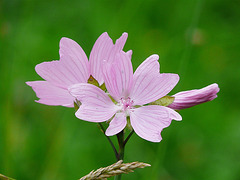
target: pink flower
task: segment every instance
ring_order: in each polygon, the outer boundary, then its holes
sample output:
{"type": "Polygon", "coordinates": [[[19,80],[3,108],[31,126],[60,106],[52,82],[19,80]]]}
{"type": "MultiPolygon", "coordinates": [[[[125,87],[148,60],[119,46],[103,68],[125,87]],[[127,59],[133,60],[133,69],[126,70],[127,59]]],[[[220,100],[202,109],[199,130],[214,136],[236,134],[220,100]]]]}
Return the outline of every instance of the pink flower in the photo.
{"type": "Polygon", "coordinates": [[[188,108],[205,102],[210,101],[216,98],[219,91],[219,89],[218,84],[215,83],[208,86],[198,90],[193,90],[180,92],[172,96],[175,97],[174,102],[167,107],[177,110],[188,108]]]}
{"type": "MultiPolygon", "coordinates": [[[[74,41],[68,38],[62,38],[60,41],[60,48],[59,52],[60,56],[60,60],[58,61],[45,62],[38,64],[35,68],[36,72],[46,81],[38,81],[26,82],[27,85],[31,86],[36,93],[37,97],[40,98],[36,102],[48,105],[60,105],[68,107],[73,107],[74,102],[75,98],[70,95],[68,91],[68,87],[74,84],[79,83],[86,83],[91,75],[97,80],[100,85],[103,84],[102,66],[102,62],[105,58],[111,61],[112,57],[114,57],[116,53],[122,50],[127,38],[127,33],[123,33],[121,37],[117,40],[115,46],[111,39],[106,32],[98,38],[94,45],[90,54],[89,62],[85,53],[79,45],[74,41]]],[[[127,55],[131,56],[131,51],[129,51],[127,55]]]]}
{"type": "Polygon", "coordinates": [[[99,88],[93,85],[84,83],[72,85],[69,89],[70,93],[79,100],[82,104],[76,113],[76,116],[80,119],[92,122],[103,122],[112,119],[106,131],[106,136],[112,136],[122,131],[125,127],[127,123],[127,117],[130,116],[130,122],[133,129],[141,138],[154,142],[160,142],[162,138],[160,134],[162,130],[170,125],[172,119],[179,120],[183,119],[178,113],[172,109],[167,107],[155,105],[146,105],[164,96],[170,92],[178,82],[179,78],[178,74],[160,74],[159,71],[158,55],[153,55],[146,59],[137,69],[133,75],[133,71],[130,57],[125,52],[120,52],[111,63],[105,62],[103,71],[105,84],[110,95],[107,94],[99,88]],[[109,95],[114,99],[115,103],[110,99],[109,95]]]}

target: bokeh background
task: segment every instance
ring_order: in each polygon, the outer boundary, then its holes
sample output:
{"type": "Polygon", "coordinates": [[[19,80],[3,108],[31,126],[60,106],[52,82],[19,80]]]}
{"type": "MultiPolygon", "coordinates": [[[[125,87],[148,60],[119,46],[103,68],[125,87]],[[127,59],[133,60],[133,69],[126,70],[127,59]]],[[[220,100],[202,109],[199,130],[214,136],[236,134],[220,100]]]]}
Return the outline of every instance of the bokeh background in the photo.
{"type": "Polygon", "coordinates": [[[145,58],[155,53],[160,55],[161,72],[172,72],[180,75],[180,81],[171,94],[185,90],[198,89],[215,82],[219,84],[220,90],[218,98],[213,101],[180,112],[183,118],[181,122],[173,121],[170,127],[164,129],[162,133],[163,139],[161,143],[151,143],[133,135],[126,147],[125,162],[140,161],[150,163],[152,167],[142,169],[128,175],[124,175],[122,179],[131,180],[144,180],[148,179],[157,180],[240,180],[240,94],[240,50],[240,0],[183,0],[179,1],[171,0],[123,0],[119,1],[97,0],[73,0],[69,1],[61,0],[1,0],[0,7],[0,97],[0,173],[19,179],[30,180],[35,179],[43,180],[56,179],[60,180],[80,178],[94,169],[114,163],[115,159],[113,152],[105,137],[101,134],[96,124],[82,121],[74,117],[74,109],[42,105],[34,102],[37,98],[31,88],[26,85],[25,81],[40,80],[34,69],[35,65],[44,61],[58,60],[59,41],[61,37],[68,37],[78,42],[88,56],[95,41],[101,33],[107,31],[114,42],[124,32],[128,32],[129,36],[124,50],[133,49],[133,56],[132,61],[135,69],[145,58]]]}

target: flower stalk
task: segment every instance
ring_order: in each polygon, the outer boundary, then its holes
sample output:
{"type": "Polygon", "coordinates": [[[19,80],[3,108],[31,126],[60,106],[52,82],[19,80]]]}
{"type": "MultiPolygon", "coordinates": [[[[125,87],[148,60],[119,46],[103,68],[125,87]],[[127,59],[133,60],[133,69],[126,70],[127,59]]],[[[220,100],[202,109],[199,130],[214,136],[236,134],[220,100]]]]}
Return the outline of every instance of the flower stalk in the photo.
{"type": "MultiPolygon", "coordinates": [[[[101,130],[109,142],[110,144],[113,149],[115,156],[117,160],[117,162],[122,161],[123,161],[124,157],[124,154],[125,146],[128,141],[134,132],[134,130],[131,131],[125,140],[124,139],[124,130],[123,130],[119,133],[117,135],[118,142],[119,148],[118,152],[112,141],[105,133],[106,131],[103,125],[101,124],[103,123],[98,123],[99,125],[100,130],[101,130]]],[[[119,174],[115,176],[115,180],[121,180],[121,174],[119,174]]]]}
{"type": "MultiPolygon", "coordinates": [[[[118,143],[119,147],[118,158],[117,156],[118,161],[121,160],[123,161],[124,157],[124,150],[125,146],[124,139],[124,130],[121,131],[121,132],[117,134],[118,143]]],[[[114,179],[117,180],[121,180],[121,178],[122,174],[118,174],[120,175],[116,175],[114,179]]]]}
{"type": "Polygon", "coordinates": [[[106,130],[105,129],[101,123],[97,123],[99,124],[100,131],[101,130],[109,142],[110,144],[113,149],[115,156],[118,162],[119,159],[118,158],[118,153],[114,145],[109,136],[106,136],[105,133],[106,130]]]}
{"type": "Polygon", "coordinates": [[[125,146],[124,141],[124,131],[121,131],[121,132],[117,134],[118,143],[119,147],[119,150],[117,160],[123,160],[124,158],[124,150],[125,146]]]}

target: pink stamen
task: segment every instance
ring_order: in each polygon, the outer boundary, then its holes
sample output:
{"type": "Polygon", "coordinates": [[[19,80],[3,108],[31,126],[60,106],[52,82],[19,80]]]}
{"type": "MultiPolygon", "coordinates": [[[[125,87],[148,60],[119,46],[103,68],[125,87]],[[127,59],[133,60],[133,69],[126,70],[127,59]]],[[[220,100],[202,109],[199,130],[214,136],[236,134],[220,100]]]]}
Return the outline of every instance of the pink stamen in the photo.
{"type": "Polygon", "coordinates": [[[120,100],[120,104],[122,107],[122,111],[127,111],[131,109],[132,109],[132,107],[133,101],[128,97],[127,99],[121,98],[120,100]]]}

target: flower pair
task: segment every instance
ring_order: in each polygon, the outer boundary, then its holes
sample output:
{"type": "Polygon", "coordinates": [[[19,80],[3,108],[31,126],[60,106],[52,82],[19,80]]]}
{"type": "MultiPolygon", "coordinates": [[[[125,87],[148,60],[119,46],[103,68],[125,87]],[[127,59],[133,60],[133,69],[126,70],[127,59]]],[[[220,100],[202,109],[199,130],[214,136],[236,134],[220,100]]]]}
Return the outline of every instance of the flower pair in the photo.
{"type": "Polygon", "coordinates": [[[113,44],[111,38],[104,32],[97,40],[93,47],[90,55],[89,62],[81,47],[75,42],[66,38],[62,38],[60,42],[60,61],[45,62],[36,66],[36,71],[45,81],[39,81],[27,82],[34,90],[40,99],[37,102],[49,105],[60,105],[69,107],[73,107],[75,99],[81,102],[80,106],[75,115],[80,119],[92,122],[102,122],[110,120],[109,126],[106,131],[106,135],[111,136],[120,132],[126,127],[128,118],[130,118],[130,123],[134,131],[142,138],[154,142],[160,142],[162,138],[160,134],[163,128],[168,127],[173,119],[178,120],[182,119],[181,115],[173,109],[184,109],[216,98],[219,90],[217,83],[199,90],[186,91],[175,94],[166,107],[161,104],[156,103],[161,98],[165,97],[175,86],[178,82],[179,78],[178,74],[164,73],[159,73],[158,55],[153,55],[148,58],[133,72],[131,60],[132,51],[124,52],[123,48],[127,38],[127,33],[125,33],[113,44]],[[98,85],[87,83],[91,75],[98,81],[98,85]],[[104,82],[107,92],[99,88],[104,82]]]}
{"type": "MultiPolygon", "coordinates": [[[[48,105],[59,105],[69,107],[73,107],[74,105],[75,98],[69,93],[68,89],[71,85],[79,83],[87,83],[91,74],[97,80],[100,85],[103,84],[103,77],[101,68],[103,59],[108,59],[109,61],[114,58],[114,54],[122,49],[126,41],[127,37],[127,33],[123,33],[123,35],[118,39],[114,45],[111,39],[106,32],[98,38],[94,45],[90,54],[89,61],[85,53],[79,45],[74,41],[68,38],[62,38],[60,41],[60,48],[59,52],[60,56],[60,60],[48,62],[44,62],[39,64],[35,67],[36,72],[47,81],[39,81],[25,82],[32,87],[36,94],[39,99],[37,102],[48,105]]],[[[127,54],[131,54],[130,50],[127,54]]]]}

